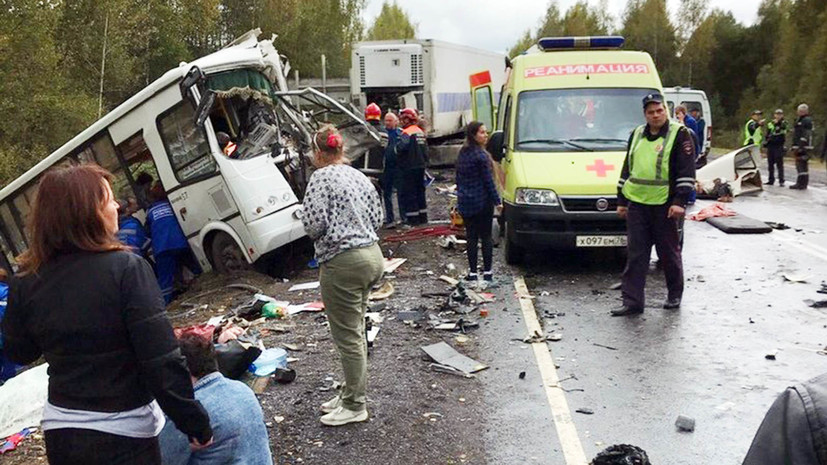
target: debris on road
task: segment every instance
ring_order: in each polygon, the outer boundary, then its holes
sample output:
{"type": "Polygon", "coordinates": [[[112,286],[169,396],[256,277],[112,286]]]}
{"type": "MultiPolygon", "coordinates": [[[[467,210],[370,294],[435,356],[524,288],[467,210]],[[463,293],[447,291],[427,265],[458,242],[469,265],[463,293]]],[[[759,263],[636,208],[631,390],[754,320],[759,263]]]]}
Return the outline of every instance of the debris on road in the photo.
{"type": "Polygon", "coordinates": [[[704,221],[710,218],[721,217],[732,217],[738,214],[734,211],[729,209],[724,205],[720,203],[716,203],[712,205],[704,208],[698,212],[690,215],[687,218],[694,221],[704,221]]]}
{"type": "Polygon", "coordinates": [[[711,225],[728,234],[762,234],[772,232],[772,228],[763,222],[743,215],[737,215],[739,216],[719,217],[709,218],[706,222],[711,225]]]}
{"type": "Polygon", "coordinates": [[[679,430],[689,432],[693,432],[695,429],[695,419],[684,415],[679,415],[676,420],[675,425],[679,430]]]}
{"type": "Polygon", "coordinates": [[[618,282],[614,284],[612,284],[609,288],[609,290],[620,290],[622,287],[622,282],[618,282]]]}
{"type": "Polygon", "coordinates": [[[811,277],[810,275],[798,274],[788,273],[783,274],[783,278],[787,281],[795,283],[806,283],[811,277]]]}
{"type": "Polygon", "coordinates": [[[404,258],[386,258],[384,265],[384,274],[391,274],[398,268],[408,260],[404,258]]]}
{"type": "Polygon", "coordinates": [[[776,360],[776,357],[779,351],[777,350],[778,349],[774,350],[765,355],[765,359],[770,360],[776,360]]]}
{"type": "Polygon", "coordinates": [[[827,300],[822,300],[816,301],[809,299],[804,300],[804,301],[809,307],[814,308],[827,308],[827,300]]]}
{"type": "Polygon", "coordinates": [[[0,455],[4,454],[7,452],[15,450],[20,443],[27,437],[37,430],[37,428],[24,428],[23,430],[8,437],[0,446],[0,455]]]}
{"type": "Polygon", "coordinates": [[[767,221],[769,222],[764,222],[773,229],[779,230],[783,230],[792,229],[787,225],[783,223],[775,222],[771,222],[767,221]]]}
{"type": "Polygon", "coordinates": [[[428,366],[432,369],[431,370],[443,373],[451,374],[462,377],[467,378],[475,378],[475,375],[464,372],[456,368],[449,366],[436,363],[432,363],[428,366]]]}
{"type": "Polygon", "coordinates": [[[292,315],[304,312],[320,312],[324,310],[324,304],[320,300],[315,302],[311,302],[298,305],[289,305],[287,308],[287,314],[292,315]]]}
{"type": "Polygon", "coordinates": [[[455,368],[466,374],[471,374],[488,368],[488,366],[472,359],[458,352],[443,341],[438,343],[422,347],[422,350],[438,364],[455,368]]]}
{"type": "Polygon", "coordinates": [[[579,413],[587,415],[593,415],[594,413],[595,412],[591,409],[587,408],[580,408],[575,410],[576,413],[579,413]]]}
{"type": "Polygon", "coordinates": [[[594,346],[604,348],[610,350],[616,351],[619,349],[611,346],[605,345],[598,343],[593,343],[594,346]]]}
{"type": "Polygon", "coordinates": [[[369,299],[374,301],[379,300],[383,300],[388,298],[396,292],[392,283],[386,280],[377,290],[370,292],[369,299]]]}
{"type": "Polygon", "coordinates": [[[298,284],[294,285],[287,290],[290,292],[306,290],[312,290],[316,289],[320,287],[320,281],[313,281],[315,282],[310,282],[298,284]]]}
{"type": "Polygon", "coordinates": [[[525,371],[521,371],[518,376],[519,379],[525,379],[526,377],[526,373],[525,371]]]}
{"type": "Polygon", "coordinates": [[[444,224],[442,225],[428,226],[413,229],[393,235],[387,236],[383,239],[383,242],[403,242],[421,240],[431,237],[448,236],[457,234],[461,230],[449,224],[444,224]]]}

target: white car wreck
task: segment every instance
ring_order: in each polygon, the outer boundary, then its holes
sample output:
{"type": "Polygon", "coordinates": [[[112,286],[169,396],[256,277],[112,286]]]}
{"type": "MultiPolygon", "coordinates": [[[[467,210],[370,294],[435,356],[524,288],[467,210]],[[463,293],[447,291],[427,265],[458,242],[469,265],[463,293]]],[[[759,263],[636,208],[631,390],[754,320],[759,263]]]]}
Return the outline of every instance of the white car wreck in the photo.
{"type": "Polygon", "coordinates": [[[712,198],[717,199],[725,196],[724,190],[729,187],[729,196],[735,196],[762,191],[763,188],[759,166],[760,160],[760,148],[756,145],[750,145],[730,152],[712,161],[705,166],[697,170],[696,175],[698,198],[712,198]]]}

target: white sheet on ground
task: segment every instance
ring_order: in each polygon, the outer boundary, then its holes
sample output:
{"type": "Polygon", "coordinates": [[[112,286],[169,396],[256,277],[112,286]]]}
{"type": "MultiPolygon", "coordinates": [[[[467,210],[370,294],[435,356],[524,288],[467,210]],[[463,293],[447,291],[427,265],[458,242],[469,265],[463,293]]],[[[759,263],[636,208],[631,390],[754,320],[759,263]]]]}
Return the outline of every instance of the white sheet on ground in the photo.
{"type": "Polygon", "coordinates": [[[48,364],[44,364],[28,370],[9,380],[0,389],[0,438],[5,438],[27,427],[39,426],[47,396],[49,378],[47,372],[48,364]]]}

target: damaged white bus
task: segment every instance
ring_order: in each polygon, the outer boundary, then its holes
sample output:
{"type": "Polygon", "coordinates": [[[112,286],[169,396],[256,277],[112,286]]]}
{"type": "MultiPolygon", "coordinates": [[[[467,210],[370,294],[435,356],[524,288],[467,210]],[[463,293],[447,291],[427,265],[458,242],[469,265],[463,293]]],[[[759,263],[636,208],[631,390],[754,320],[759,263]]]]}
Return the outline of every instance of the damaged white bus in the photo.
{"type": "MultiPolygon", "coordinates": [[[[285,77],[290,65],[278,53],[271,40],[258,40],[259,31],[251,31],[221,50],[170,71],[112,111],[0,191],[0,265],[13,272],[17,268],[15,258],[27,248],[25,225],[40,175],[53,166],[81,163],[97,163],[114,174],[113,190],[120,200],[134,197],[142,208],[147,208],[147,182],[160,180],[190,245],[203,268],[227,272],[248,268],[267,254],[305,235],[300,219],[303,194],[311,169],[311,134],[322,122],[331,122],[341,130],[347,142],[346,150],[356,158],[380,140],[362,119],[337,102],[313,89],[288,92],[285,77]],[[227,157],[217,141],[218,132],[227,133],[238,149],[227,157]]],[[[136,215],[143,220],[144,209],[136,215]]]]}

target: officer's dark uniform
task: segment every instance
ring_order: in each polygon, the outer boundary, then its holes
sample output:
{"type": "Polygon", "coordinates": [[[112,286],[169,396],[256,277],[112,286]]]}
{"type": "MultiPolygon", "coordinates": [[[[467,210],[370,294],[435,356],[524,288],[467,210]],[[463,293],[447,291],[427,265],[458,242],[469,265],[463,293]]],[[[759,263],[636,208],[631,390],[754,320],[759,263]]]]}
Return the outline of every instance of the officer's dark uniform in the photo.
{"type": "MultiPolygon", "coordinates": [[[[630,137],[627,153],[618,184],[618,205],[627,207],[628,258],[622,281],[623,308],[612,312],[616,316],[642,312],[645,304],[645,284],[653,244],[656,249],[665,273],[668,291],[667,308],[677,308],[680,304],[684,286],[681,251],[677,219],[667,217],[670,206],[675,205],[685,208],[689,196],[695,185],[695,146],[687,128],[679,123],[669,120],[655,135],[651,133],[648,124],[638,127],[630,137]]],[[[644,100],[644,108],[651,103],[663,103],[663,96],[650,94],[644,100]]]]}
{"type": "Polygon", "coordinates": [[[795,124],[793,138],[793,144],[792,149],[795,154],[797,176],[796,183],[789,188],[794,189],[807,189],[809,178],[808,165],[809,155],[808,151],[813,149],[812,143],[813,129],[813,123],[812,118],[808,115],[798,117],[795,124]]]}
{"type": "Polygon", "coordinates": [[[777,168],[778,174],[779,185],[783,186],[785,181],[783,160],[786,135],[788,128],[787,122],[782,118],[779,122],[772,121],[767,124],[767,139],[765,143],[767,151],[769,175],[767,184],[772,185],[775,180],[775,168],[777,168]]]}
{"type": "Polygon", "coordinates": [[[404,212],[406,222],[410,224],[423,224],[428,222],[428,216],[424,178],[427,162],[427,143],[424,131],[415,123],[404,128],[397,142],[397,158],[399,170],[401,174],[400,197],[403,204],[401,208],[404,212]]]}

